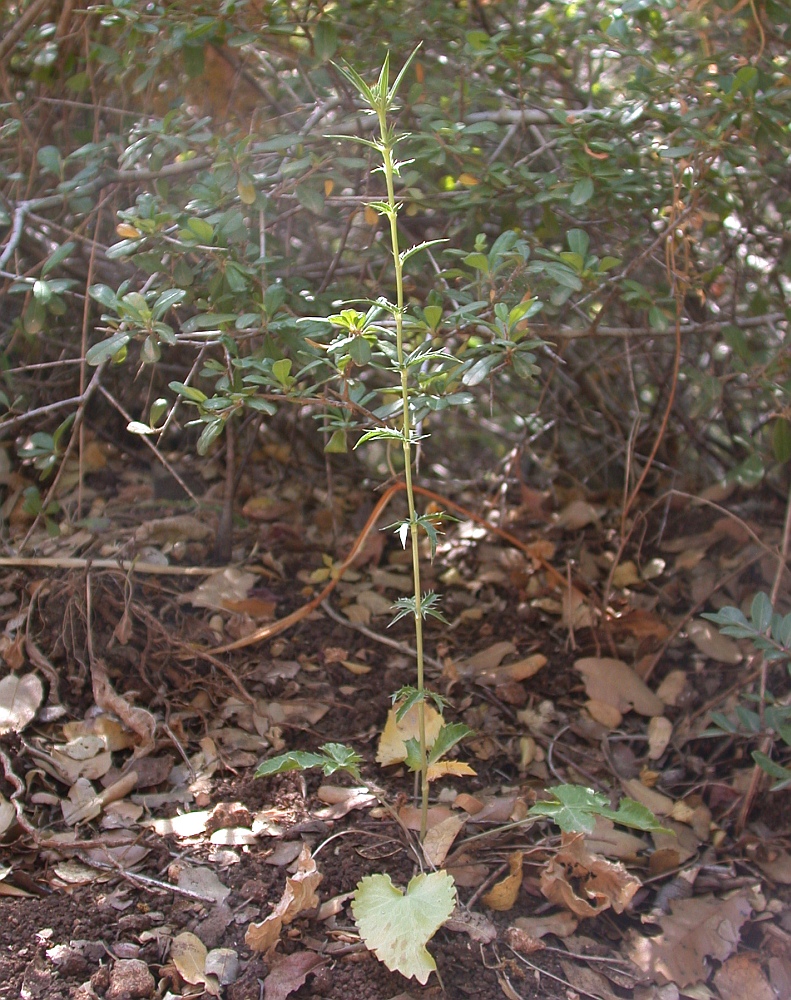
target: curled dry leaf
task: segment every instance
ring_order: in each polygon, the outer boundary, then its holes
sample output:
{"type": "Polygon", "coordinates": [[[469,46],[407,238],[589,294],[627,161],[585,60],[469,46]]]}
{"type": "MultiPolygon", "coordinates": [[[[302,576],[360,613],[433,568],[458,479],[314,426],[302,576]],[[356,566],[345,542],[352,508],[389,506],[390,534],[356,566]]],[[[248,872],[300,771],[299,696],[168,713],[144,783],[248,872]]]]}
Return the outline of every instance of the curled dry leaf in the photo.
{"type": "Polygon", "coordinates": [[[591,700],[605,703],[614,707],[623,714],[632,709],[642,715],[649,716],[661,715],[664,710],[664,704],[625,662],[613,658],[603,657],[586,657],[576,661],[574,666],[583,676],[587,694],[591,700]]]}
{"type": "Polygon", "coordinates": [[[512,909],[516,902],[522,881],[523,852],[515,851],[509,857],[509,874],[503,879],[495,884],[488,893],[484,895],[482,901],[491,909],[498,911],[506,911],[512,909]]]}
{"type": "MultiPolygon", "coordinates": [[[[13,803],[0,794],[0,838],[13,826],[16,821],[16,810],[13,803]]],[[[5,875],[0,874],[0,879],[5,877],[5,875]]]]}
{"type": "Polygon", "coordinates": [[[540,938],[531,936],[528,932],[515,926],[512,926],[506,929],[504,936],[506,943],[515,951],[525,954],[530,954],[542,950],[545,946],[540,938]]]}
{"type": "Polygon", "coordinates": [[[541,877],[541,891],[551,902],[564,906],[580,917],[592,917],[611,906],[617,913],[622,913],[642,883],[628,873],[622,864],[610,862],[586,851],[583,836],[563,834],[561,849],[549,863],[541,877]]]}
{"type": "Polygon", "coordinates": [[[33,673],[22,675],[12,673],[0,680],[0,735],[10,732],[20,732],[33,720],[43,698],[43,685],[38,676],[33,673]]]}
{"type": "Polygon", "coordinates": [[[456,837],[466,823],[466,816],[451,815],[428,831],[423,843],[423,850],[425,857],[429,864],[436,868],[442,865],[456,837]]]}
{"type": "Polygon", "coordinates": [[[444,925],[445,929],[457,933],[466,933],[472,941],[484,944],[488,944],[497,939],[497,928],[489,918],[482,914],[457,905],[450,917],[444,925]]]}
{"type": "Polygon", "coordinates": [[[245,936],[245,942],[252,950],[264,952],[274,945],[279,938],[282,927],[292,922],[302,911],[318,908],[319,901],[316,889],[323,878],[311,856],[309,847],[305,845],[302,850],[295,875],[286,879],[286,886],[282,897],[273,911],[261,923],[250,923],[245,936]]]}
{"type": "Polygon", "coordinates": [[[441,760],[428,765],[427,772],[427,780],[430,782],[447,775],[460,776],[472,776],[476,775],[476,771],[467,763],[455,760],[441,760]]]}

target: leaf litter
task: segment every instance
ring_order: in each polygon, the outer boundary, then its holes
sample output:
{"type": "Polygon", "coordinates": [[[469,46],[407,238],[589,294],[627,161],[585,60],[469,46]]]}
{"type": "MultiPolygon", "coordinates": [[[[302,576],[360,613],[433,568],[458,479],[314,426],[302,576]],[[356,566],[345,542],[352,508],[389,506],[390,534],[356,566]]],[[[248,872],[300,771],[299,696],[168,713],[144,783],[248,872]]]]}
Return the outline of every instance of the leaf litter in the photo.
{"type": "MultiPolygon", "coordinates": [[[[103,650],[95,705],[77,644],[47,647],[47,627],[86,616],[77,582],[39,600],[37,654],[27,666],[21,624],[7,617],[0,710],[6,735],[26,742],[5,754],[0,826],[12,862],[0,873],[0,893],[16,906],[48,897],[96,901],[99,886],[115,885],[91,925],[91,905],[85,911],[85,939],[107,940],[107,912],[134,915],[135,901],[167,899],[166,912],[113,933],[118,981],[136,955],[171,988],[199,987],[230,1000],[256,974],[273,1000],[293,994],[312,979],[329,997],[349,996],[359,969],[383,1000],[404,992],[405,979],[360,959],[361,936],[395,966],[405,954],[418,982],[427,983],[435,961],[446,982],[471,959],[461,941],[479,941],[492,964],[510,948],[556,977],[553,986],[607,997],[627,988],[646,1000],[680,995],[778,997],[791,979],[788,945],[788,846],[777,801],[766,799],[739,839],[734,825],[752,770],[733,771],[719,749],[730,736],[711,735],[713,713],[737,719],[749,648],[688,613],[703,600],[719,607],[715,586],[746,540],[716,524],[676,547],[661,546],[677,560],[625,558],[613,573],[608,636],[594,597],[610,571],[605,504],[585,500],[540,527],[522,550],[455,526],[439,543],[437,572],[447,578],[450,627],[428,633],[445,670],[434,681],[475,734],[452,765],[474,756],[478,777],[459,778],[452,767],[437,776],[425,857],[459,897],[453,916],[426,912],[408,850],[417,814],[402,797],[403,764],[415,724],[388,714],[386,698],[408,673],[411,655],[376,644],[378,621],[406,583],[395,551],[372,549],[339,599],[375,636],[335,625],[311,612],[302,639],[288,632],[237,661],[237,687],[195,650],[245,635],[251,622],[308,599],[340,566],[339,558],[282,552],[235,575],[203,572],[211,587],[162,588],[157,576],[146,577],[129,603],[111,570],[98,572],[94,643],[103,650]],[[255,782],[245,776],[268,754],[329,739],[347,739],[367,752],[366,776],[375,773],[374,748],[391,770],[379,778],[402,825],[369,787],[304,783],[292,776],[255,782]],[[349,892],[383,869],[393,877],[374,892],[373,916],[350,908],[349,892]],[[616,817],[629,800],[659,816],[662,828],[624,828],[616,817]],[[603,794],[600,813],[558,796],[567,785],[603,794]],[[46,699],[53,669],[72,720],[59,723],[46,699]],[[576,543],[587,575],[568,579],[565,561],[576,543]],[[156,868],[151,859],[169,846],[187,863],[156,868]],[[145,617],[146,601],[167,630],[145,617]],[[589,960],[596,948],[611,966],[589,960]],[[583,834],[557,832],[580,823],[583,834]]],[[[153,565],[165,565],[181,547],[200,563],[209,539],[204,520],[165,514],[128,531],[153,565]]],[[[506,978],[477,964],[482,999],[504,995],[506,978]]],[[[68,948],[80,920],[42,918],[68,948]]],[[[728,602],[746,601],[754,585],[746,580],[728,595],[728,602]]],[[[335,551],[317,526],[312,535],[324,552],[335,551]]],[[[14,976],[32,978],[34,965],[20,961],[14,976]]],[[[278,510],[279,519],[295,512],[292,501],[278,510]]],[[[620,819],[645,816],[627,805],[620,819]]],[[[274,523],[250,508],[256,525],[274,523]]]]}

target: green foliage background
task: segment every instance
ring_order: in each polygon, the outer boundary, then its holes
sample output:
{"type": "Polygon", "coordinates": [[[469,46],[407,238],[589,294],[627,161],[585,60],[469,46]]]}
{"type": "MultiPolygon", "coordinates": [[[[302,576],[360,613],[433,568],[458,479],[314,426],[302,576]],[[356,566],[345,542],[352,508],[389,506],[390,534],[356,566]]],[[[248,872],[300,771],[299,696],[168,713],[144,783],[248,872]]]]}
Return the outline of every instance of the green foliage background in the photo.
{"type": "Polygon", "coordinates": [[[376,371],[385,361],[363,323],[339,335],[317,318],[337,314],[349,299],[364,313],[379,294],[391,294],[392,264],[384,225],[364,205],[384,192],[375,157],[342,135],[370,136],[373,125],[335,64],[346,62],[372,81],[388,49],[396,71],[419,42],[423,45],[401,89],[397,129],[411,134],[399,147],[402,246],[444,239],[406,262],[411,346],[430,353],[417,378],[414,418],[431,423],[434,471],[482,470],[518,453],[534,483],[565,478],[596,488],[633,484],[661,436],[651,480],[697,484],[728,474],[743,484],[779,479],[791,453],[788,316],[791,281],[791,167],[789,159],[791,9],[787,3],[558,2],[280,2],[66,3],[34,1],[5,4],[0,15],[0,358],[5,373],[3,429],[44,476],[58,465],[65,422],[100,382],[140,433],[196,420],[199,451],[208,451],[234,415],[248,422],[320,416],[328,450],[342,452],[366,429],[390,422],[394,405],[376,371]]]}

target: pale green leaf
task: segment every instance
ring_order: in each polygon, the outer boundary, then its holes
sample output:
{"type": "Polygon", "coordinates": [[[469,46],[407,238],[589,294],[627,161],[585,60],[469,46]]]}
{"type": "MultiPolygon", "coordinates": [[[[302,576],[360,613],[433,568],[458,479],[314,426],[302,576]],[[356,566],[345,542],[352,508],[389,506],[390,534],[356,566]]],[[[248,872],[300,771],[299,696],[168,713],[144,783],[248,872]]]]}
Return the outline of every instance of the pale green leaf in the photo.
{"type": "Polygon", "coordinates": [[[436,965],[425,945],[452,914],[456,901],[456,891],[452,877],[444,870],[428,874],[420,874],[412,878],[405,893],[395,886],[388,875],[378,874],[364,877],[357,887],[352,909],[361,937],[366,945],[390,970],[399,972],[406,977],[414,977],[424,986],[436,965]]]}

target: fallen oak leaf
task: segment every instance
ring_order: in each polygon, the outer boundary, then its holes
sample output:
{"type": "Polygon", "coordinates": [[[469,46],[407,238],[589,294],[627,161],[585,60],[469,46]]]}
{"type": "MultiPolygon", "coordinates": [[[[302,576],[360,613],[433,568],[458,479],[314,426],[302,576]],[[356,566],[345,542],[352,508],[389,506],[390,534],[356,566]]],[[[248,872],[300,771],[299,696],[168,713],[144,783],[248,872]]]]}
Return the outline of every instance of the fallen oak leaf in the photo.
{"type": "Polygon", "coordinates": [[[305,982],[309,974],[316,972],[318,968],[326,964],[327,959],[313,952],[307,951],[300,951],[282,957],[266,977],[264,981],[264,1000],[284,1000],[289,995],[299,989],[305,982]]]}
{"type": "Polygon", "coordinates": [[[583,675],[587,695],[590,699],[611,705],[623,713],[631,709],[645,716],[660,716],[664,710],[664,704],[626,663],[618,659],[606,657],[586,657],[576,660],[573,667],[583,675]]]}
{"type": "Polygon", "coordinates": [[[741,928],[752,912],[749,888],[741,890],[726,900],[709,895],[671,901],[669,914],[659,916],[657,920],[663,931],[657,937],[634,936],[629,949],[629,956],[636,965],[659,983],[673,982],[681,988],[708,979],[709,970],[706,960],[711,957],[723,963],[738,947],[741,928]]]}

